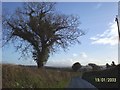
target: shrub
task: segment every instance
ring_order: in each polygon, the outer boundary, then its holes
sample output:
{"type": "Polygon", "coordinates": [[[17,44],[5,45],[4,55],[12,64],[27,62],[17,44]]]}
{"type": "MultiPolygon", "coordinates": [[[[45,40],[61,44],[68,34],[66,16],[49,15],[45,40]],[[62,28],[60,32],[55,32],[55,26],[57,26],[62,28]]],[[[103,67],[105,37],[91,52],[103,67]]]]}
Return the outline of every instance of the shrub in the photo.
{"type": "Polygon", "coordinates": [[[72,65],[72,69],[75,71],[77,71],[82,67],[80,63],[78,62],[77,62],[72,65]]]}
{"type": "Polygon", "coordinates": [[[87,65],[91,66],[93,71],[96,70],[100,70],[100,66],[97,65],[93,63],[90,63],[87,65]]]}

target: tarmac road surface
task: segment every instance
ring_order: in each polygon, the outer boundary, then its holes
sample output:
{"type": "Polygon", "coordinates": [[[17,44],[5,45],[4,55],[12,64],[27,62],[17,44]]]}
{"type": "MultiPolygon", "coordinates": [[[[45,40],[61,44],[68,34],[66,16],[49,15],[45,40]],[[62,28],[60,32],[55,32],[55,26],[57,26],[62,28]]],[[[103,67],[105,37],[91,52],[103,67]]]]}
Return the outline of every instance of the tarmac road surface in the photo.
{"type": "Polygon", "coordinates": [[[92,88],[90,90],[92,89],[97,90],[98,90],[96,87],[87,81],[79,77],[73,77],[70,82],[68,86],[68,88],[82,88],[79,90],[86,88],[92,88]]]}

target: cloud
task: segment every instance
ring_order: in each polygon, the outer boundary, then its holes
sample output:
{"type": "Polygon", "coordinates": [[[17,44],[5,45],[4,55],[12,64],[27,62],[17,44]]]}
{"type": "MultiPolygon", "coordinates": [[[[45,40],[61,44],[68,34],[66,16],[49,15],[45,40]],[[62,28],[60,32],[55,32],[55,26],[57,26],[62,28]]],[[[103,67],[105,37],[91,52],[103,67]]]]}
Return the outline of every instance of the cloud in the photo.
{"type": "Polygon", "coordinates": [[[95,44],[101,44],[105,45],[108,44],[112,46],[119,44],[118,43],[118,37],[117,26],[116,22],[113,22],[109,24],[109,28],[104,32],[101,34],[97,34],[96,36],[89,38],[93,41],[90,43],[95,44]]]}
{"type": "Polygon", "coordinates": [[[60,67],[71,67],[73,65],[74,61],[74,59],[67,58],[69,59],[65,59],[53,60],[48,60],[45,66],[60,67]]]}
{"type": "Polygon", "coordinates": [[[73,53],[73,57],[77,57],[78,55],[75,53],[73,53]]]}
{"type": "Polygon", "coordinates": [[[45,66],[58,67],[71,67],[75,62],[79,62],[82,66],[83,64],[83,66],[88,64],[89,63],[94,63],[98,65],[105,65],[106,63],[105,62],[111,63],[112,60],[116,61],[114,62],[117,63],[117,59],[113,60],[115,59],[111,57],[112,58],[107,58],[103,60],[104,59],[93,57],[95,56],[91,57],[93,56],[89,56],[89,53],[88,56],[85,52],[81,52],[78,54],[79,53],[75,54],[75,53],[72,55],[78,55],[76,56],[75,57],[71,55],[70,57],[66,58],[62,57],[64,58],[60,58],[56,60],[54,59],[52,59],[48,60],[45,66]]]}
{"type": "Polygon", "coordinates": [[[53,59],[47,61],[46,66],[59,67],[70,67],[76,62],[80,62],[81,64],[86,63],[87,63],[88,60],[87,59],[88,56],[87,55],[85,52],[82,52],[78,54],[74,53],[73,53],[71,57],[70,55],[70,57],[65,59],[63,58],[57,60],[53,60],[53,59]]]}
{"type": "Polygon", "coordinates": [[[85,58],[87,58],[87,56],[85,52],[81,52],[83,53],[80,53],[80,57],[85,58]]]}

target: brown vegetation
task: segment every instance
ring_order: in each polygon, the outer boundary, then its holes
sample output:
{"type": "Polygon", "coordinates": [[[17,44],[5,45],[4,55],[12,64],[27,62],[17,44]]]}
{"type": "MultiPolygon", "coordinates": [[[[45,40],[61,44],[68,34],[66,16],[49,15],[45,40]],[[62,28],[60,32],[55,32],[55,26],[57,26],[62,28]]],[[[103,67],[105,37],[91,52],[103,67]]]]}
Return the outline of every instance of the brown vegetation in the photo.
{"type": "Polygon", "coordinates": [[[10,65],[6,64],[8,65],[3,65],[2,68],[2,80],[3,88],[62,88],[66,87],[70,80],[73,76],[80,75],[80,73],[79,72],[75,73],[76,72],[62,71],[58,70],[48,69],[43,68],[39,69],[37,67],[29,68],[31,67],[26,67],[15,65],[10,65]]]}

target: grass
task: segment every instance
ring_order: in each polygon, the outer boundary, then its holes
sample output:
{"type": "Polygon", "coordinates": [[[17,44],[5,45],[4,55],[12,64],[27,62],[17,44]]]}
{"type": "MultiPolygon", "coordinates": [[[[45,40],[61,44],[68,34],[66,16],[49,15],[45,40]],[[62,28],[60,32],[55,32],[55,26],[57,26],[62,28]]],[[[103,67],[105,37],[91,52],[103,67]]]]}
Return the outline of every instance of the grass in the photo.
{"type": "Polygon", "coordinates": [[[100,89],[98,90],[101,90],[103,88],[118,88],[118,86],[120,82],[119,83],[120,77],[119,78],[120,73],[120,64],[112,68],[106,70],[94,71],[87,72],[83,74],[82,78],[86,80],[98,88],[100,89]],[[116,82],[109,80],[112,78],[116,78],[116,82]],[[96,81],[95,78],[99,78],[100,80],[101,81],[96,81]],[[105,80],[102,80],[102,78],[105,78],[105,80]]]}
{"type": "Polygon", "coordinates": [[[67,87],[68,84],[72,77],[76,76],[80,76],[82,74],[79,72],[64,71],[62,70],[63,71],[57,70],[48,69],[42,68],[39,69],[35,68],[25,67],[16,65],[15,65],[6,64],[2,65],[2,87],[5,88],[63,88],[67,87]]]}

